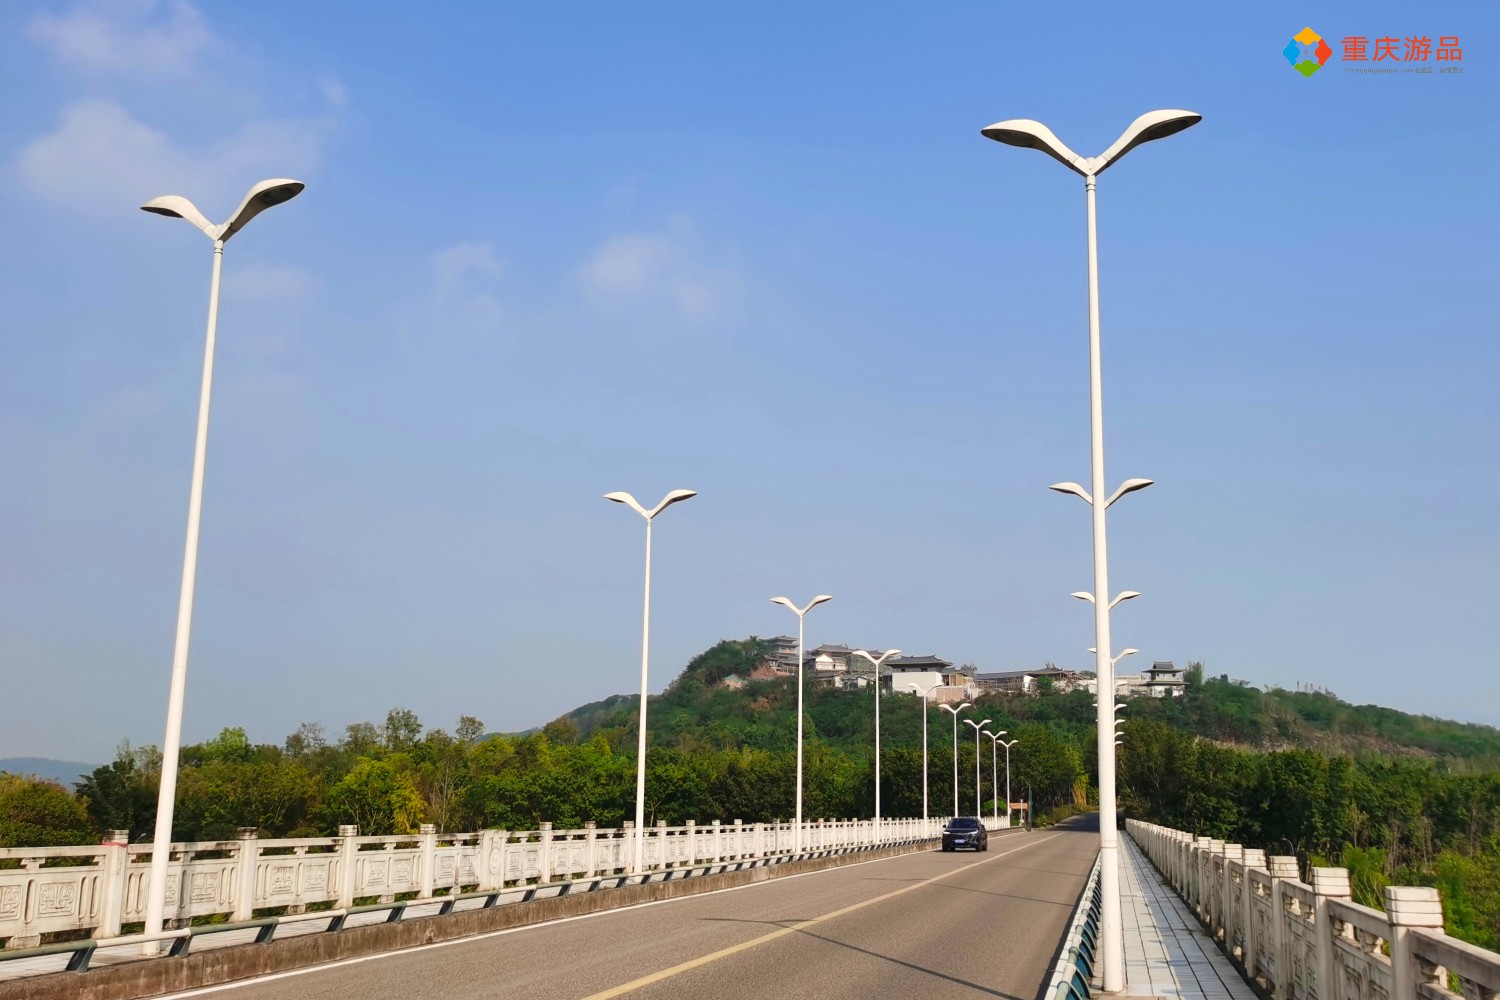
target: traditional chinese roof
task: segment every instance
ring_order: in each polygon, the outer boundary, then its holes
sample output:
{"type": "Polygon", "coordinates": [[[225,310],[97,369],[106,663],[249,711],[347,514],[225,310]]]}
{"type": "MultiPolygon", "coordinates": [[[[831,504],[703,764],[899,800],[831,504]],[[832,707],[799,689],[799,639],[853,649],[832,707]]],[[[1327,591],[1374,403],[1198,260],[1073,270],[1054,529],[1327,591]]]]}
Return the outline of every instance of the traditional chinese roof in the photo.
{"type": "Polygon", "coordinates": [[[951,667],[953,664],[932,654],[927,655],[901,656],[893,657],[885,662],[887,666],[894,669],[943,669],[951,667]]]}

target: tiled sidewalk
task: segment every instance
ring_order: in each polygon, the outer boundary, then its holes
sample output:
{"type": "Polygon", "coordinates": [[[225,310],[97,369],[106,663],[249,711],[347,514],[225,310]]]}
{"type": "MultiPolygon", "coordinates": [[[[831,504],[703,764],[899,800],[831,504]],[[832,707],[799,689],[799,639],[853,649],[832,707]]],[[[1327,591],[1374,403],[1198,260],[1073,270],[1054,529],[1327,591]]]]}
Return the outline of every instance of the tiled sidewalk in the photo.
{"type": "Polygon", "coordinates": [[[1171,1000],[1256,1000],[1256,995],[1230,962],[1208,938],[1201,925],[1128,836],[1121,835],[1121,884],[1126,974],[1125,996],[1157,996],[1171,1000]]]}

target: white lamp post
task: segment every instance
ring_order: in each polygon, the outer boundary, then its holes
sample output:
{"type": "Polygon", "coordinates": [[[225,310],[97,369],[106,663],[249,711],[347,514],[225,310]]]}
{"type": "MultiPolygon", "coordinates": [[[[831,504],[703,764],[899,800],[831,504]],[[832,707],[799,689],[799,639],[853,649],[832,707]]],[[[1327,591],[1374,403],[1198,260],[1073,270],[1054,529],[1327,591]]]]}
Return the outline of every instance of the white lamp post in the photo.
{"type": "Polygon", "coordinates": [[[669,506],[697,495],[695,491],[678,489],[671,491],[654,507],[648,511],[627,492],[614,492],[603,495],[605,499],[627,505],[642,516],[646,523],[646,546],[641,677],[638,727],[638,752],[635,801],[634,858],[633,870],[638,873],[642,870],[644,835],[644,805],[646,760],[649,643],[652,524],[656,516],[669,506]]]}
{"type": "Polygon", "coordinates": [[[923,818],[925,823],[929,817],[928,786],[928,707],[927,700],[931,693],[939,688],[947,686],[940,681],[928,686],[925,690],[915,685],[912,687],[922,696],[922,714],[923,746],[922,769],[923,799],[923,818]]]}
{"type": "Polygon", "coordinates": [[[1133,591],[1109,599],[1105,510],[1123,495],[1151,485],[1151,479],[1128,479],[1106,498],[1102,407],[1095,188],[1097,176],[1136,146],[1180,132],[1202,120],[1199,114],[1183,110],[1161,110],[1142,115],[1100,156],[1088,158],[1077,155],[1040,122],[1024,119],[1001,121],[981,130],[984,136],[1009,145],[1039,149],[1084,177],[1086,188],[1089,298],[1091,457],[1091,491],[1073,483],[1056,483],[1052,489],[1078,496],[1092,507],[1094,590],[1088,598],[1095,605],[1096,671],[1100,685],[1099,742],[1102,985],[1105,992],[1118,992],[1124,988],[1124,954],[1119,882],[1114,748],[1106,733],[1105,691],[1112,702],[1114,693],[1109,610],[1133,591]]]}
{"type": "Polygon", "coordinates": [[[972,707],[972,703],[964,702],[955,707],[946,704],[939,706],[953,715],[953,780],[954,802],[953,815],[956,819],[959,814],[958,791],[958,754],[957,731],[958,715],[965,708],[972,707]]]}
{"type": "Polygon", "coordinates": [[[1007,766],[1006,769],[1007,780],[1006,784],[1007,812],[1007,829],[1011,826],[1012,822],[1011,797],[1011,780],[1010,751],[1012,746],[1019,742],[1019,738],[1014,738],[1007,742],[1001,741],[1000,745],[1004,746],[1007,752],[1006,757],[1007,766]]]}
{"type": "Polygon", "coordinates": [[[880,800],[881,786],[880,729],[880,668],[890,657],[899,655],[901,651],[897,649],[890,649],[876,658],[863,650],[855,650],[854,655],[861,656],[872,664],[874,672],[875,702],[875,776],[874,799],[874,822],[876,839],[878,840],[881,815],[881,804],[880,800]]]}
{"type": "Polygon", "coordinates": [[[967,719],[963,721],[974,728],[975,734],[976,756],[975,769],[976,807],[975,814],[976,818],[982,817],[982,803],[980,769],[980,734],[984,726],[990,723],[992,719],[986,719],[978,723],[967,719]]]}
{"type": "MultiPolygon", "coordinates": [[[[992,787],[996,793],[992,802],[992,820],[998,825],[998,797],[997,764],[997,746],[1001,736],[1007,735],[1009,731],[1001,731],[997,733],[992,733],[987,730],[983,730],[984,734],[992,739],[992,787]]],[[[1009,791],[1007,786],[1007,805],[1009,810],[1009,791]]]]}
{"type": "Polygon", "coordinates": [[[803,810],[803,739],[804,717],[803,701],[804,617],[812,608],[833,599],[830,595],[817,595],[801,609],[784,596],[772,597],[771,602],[786,606],[798,616],[797,704],[795,817],[794,836],[794,855],[801,853],[803,810]]]}
{"type": "MultiPolygon", "coordinates": [[[[199,540],[222,259],[224,244],[256,215],[299,194],[306,186],[300,181],[281,178],[262,181],[252,187],[232,217],[221,225],[211,224],[188,198],[174,195],[158,197],[141,206],[145,212],[188,220],[214,242],[205,352],[196,435],[185,548],[161,768],[144,930],[146,934],[159,933],[163,926],[184,699],[199,540]]],[[[145,954],[158,954],[159,942],[146,942],[145,954]]]]}

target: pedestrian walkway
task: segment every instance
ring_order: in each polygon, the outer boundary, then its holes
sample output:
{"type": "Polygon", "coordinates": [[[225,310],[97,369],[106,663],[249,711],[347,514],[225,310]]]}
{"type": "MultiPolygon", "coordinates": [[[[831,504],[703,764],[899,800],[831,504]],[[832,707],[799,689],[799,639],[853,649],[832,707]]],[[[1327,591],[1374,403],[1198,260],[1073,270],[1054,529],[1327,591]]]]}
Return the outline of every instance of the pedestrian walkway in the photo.
{"type": "Polygon", "coordinates": [[[1126,985],[1123,995],[1161,997],[1170,1000],[1256,1000],[1256,994],[1203,930],[1202,926],[1128,836],[1122,836],[1120,856],[1126,985]]]}

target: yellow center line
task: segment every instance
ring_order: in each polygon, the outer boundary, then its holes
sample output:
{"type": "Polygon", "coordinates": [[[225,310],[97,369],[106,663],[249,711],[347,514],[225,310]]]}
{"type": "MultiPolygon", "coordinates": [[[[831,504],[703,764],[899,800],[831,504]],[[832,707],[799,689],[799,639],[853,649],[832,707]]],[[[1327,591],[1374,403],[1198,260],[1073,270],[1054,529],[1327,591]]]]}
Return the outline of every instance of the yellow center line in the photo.
{"type": "Polygon", "coordinates": [[[590,995],[584,1000],[609,1000],[711,963],[787,935],[944,880],[974,868],[1047,841],[1059,835],[1055,833],[998,854],[994,857],[971,863],[918,883],[901,888],[814,918],[804,920],[753,939],[642,977],[607,990],[590,995]]]}

